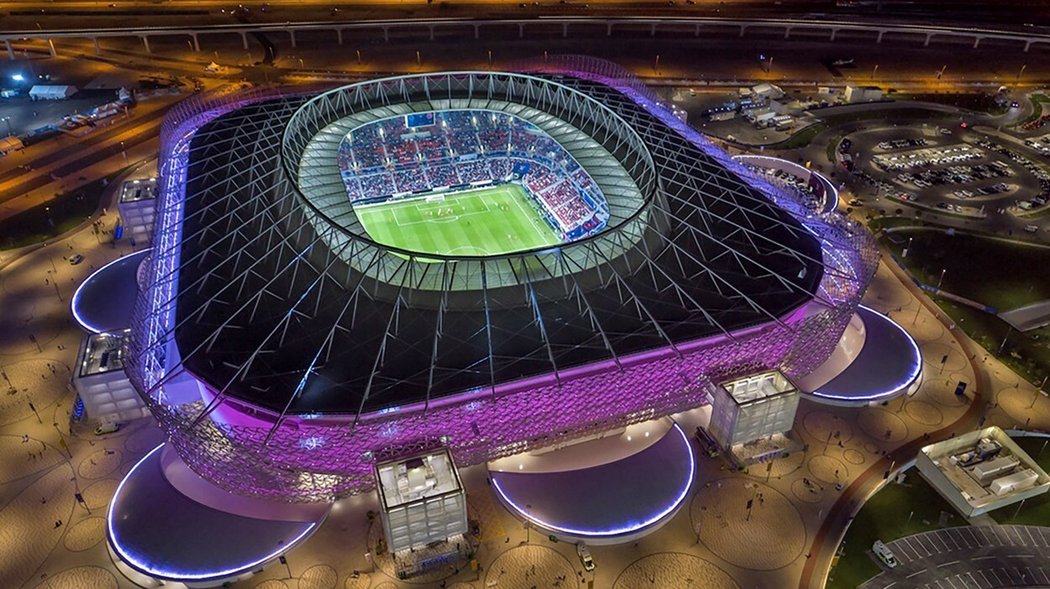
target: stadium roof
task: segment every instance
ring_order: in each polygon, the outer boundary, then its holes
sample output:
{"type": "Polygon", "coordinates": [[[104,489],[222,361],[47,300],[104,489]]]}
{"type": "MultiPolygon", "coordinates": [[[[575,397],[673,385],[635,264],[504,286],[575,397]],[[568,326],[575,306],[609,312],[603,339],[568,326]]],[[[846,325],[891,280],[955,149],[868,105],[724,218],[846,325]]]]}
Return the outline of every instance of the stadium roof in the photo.
{"type": "MultiPolygon", "coordinates": [[[[492,389],[505,382],[600,361],[620,362],[625,356],[777,321],[816,296],[825,269],[820,241],[795,219],[695,145],[620,92],[592,81],[484,72],[403,77],[363,83],[326,93],[312,100],[285,98],[243,107],[201,127],[191,142],[179,256],[176,338],[183,365],[219,392],[283,414],[334,413],[360,414],[435,399],[462,391],[492,389]],[[441,110],[454,100],[481,99],[528,106],[520,112],[553,117],[591,137],[627,172],[645,203],[599,235],[552,250],[482,258],[449,257],[436,264],[375,244],[302,196],[320,185],[301,175],[301,159],[319,130],[349,115],[397,106],[412,111],[441,110]]],[[[312,165],[335,167],[336,153],[311,151],[312,165]]]]}

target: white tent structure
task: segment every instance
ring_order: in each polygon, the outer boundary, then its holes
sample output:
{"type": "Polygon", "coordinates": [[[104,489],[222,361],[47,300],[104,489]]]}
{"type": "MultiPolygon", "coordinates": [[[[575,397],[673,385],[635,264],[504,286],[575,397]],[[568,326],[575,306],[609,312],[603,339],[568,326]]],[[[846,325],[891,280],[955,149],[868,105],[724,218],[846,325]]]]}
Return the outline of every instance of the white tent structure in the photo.
{"type": "Polygon", "coordinates": [[[34,85],[29,92],[29,96],[31,100],[58,100],[67,99],[77,92],[77,87],[68,85],[34,85]]]}

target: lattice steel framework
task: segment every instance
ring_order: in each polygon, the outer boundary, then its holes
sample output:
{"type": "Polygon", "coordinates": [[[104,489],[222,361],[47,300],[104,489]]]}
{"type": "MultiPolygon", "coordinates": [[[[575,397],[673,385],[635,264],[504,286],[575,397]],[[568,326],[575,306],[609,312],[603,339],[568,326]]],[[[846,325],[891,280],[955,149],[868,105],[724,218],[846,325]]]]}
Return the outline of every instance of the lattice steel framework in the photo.
{"type": "Polygon", "coordinates": [[[817,215],[731,159],[673,116],[650,91],[612,63],[565,57],[522,67],[558,78],[474,72],[396,78],[329,92],[311,100],[281,92],[211,97],[183,103],[164,124],[156,237],[147,286],[136,307],[129,373],[185,461],[199,474],[234,492],[292,501],[323,500],[371,488],[370,460],[440,443],[449,445],[458,463],[471,464],[701,405],[705,380],[774,367],[795,378],[812,370],[830,354],[876,268],[878,255],[869,233],[836,215],[817,215]],[[560,248],[569,252],[524,252],[485,260],[457,256],[422,264],[410,253],[380,248],[343,217],[336,219],[298,191],[335,195],[325,182],[303,181],[301,164],[318,132],[347,116],[389,108],[432,109],[435,87],[449,93],[442,100],[474,100],[474,88],[505,104],[518,104],[586,131],[615,159],[645,204],[594,238],[560,248]],[[347,336],[375,339],[358,378],[332,370],[347,336]],[[495,348],[493,329],[506,329],[510,320],[528,338],[520,359],[495,348]],[[429,337],[414,342],[404,336],[425,309],[429,337]],[[596,102],[603,121],[577,113],[573,106],[596,102]],[[502,264],[501,285],[489,288],[487,265],[502,264]],[[445,351],[455,345],[477,352],[467,363],[445,351]],[[392,365],[426,358],[418,370],[398,373],[392,365]],[[457,327],[455,322],[470,312],[485,320],[457,327]],[[382,258],[394,271],[374,272],[382,258]],[[324,396],[333,390],[342,395],[334,405],[324,396]],[[801,232],[820,245],[809,249],[801,232]]]}
{"type": "Polygon", "coordinates": [[[286,173],[309,205],[308,219],[325,237],[328,247],[341,255],[354,268],[383,283],[409,283],[414,290],[485,290],[552,278],[599,264],[604,260],[593,253],[601,250],[606,258],[615,258],[635,244],[652,220],[645,202],[656,194],[656,175],[651,157],[638,134],[615,113],[584,93],[550,81],[528,76],[455,72],[420,76],[406,76],[332,90],[313,99],[297,111],[288,122],[281,150],[286,173]],[[513,258],[493,256],[417,256],[415,252],[373,244],[357,218],[331,156],[351,130],[378,120],[419,111],[474,109],[506,113],[533,123],[557,141],[590,173],[608,202],[611,216],[606,234],[592,239],[587,245],[523,252],[513,258]],[[524,277],[507,259],[524,260],[541,275],[524,277]],[[455,273],[435,265],[435,257],[454,263],[455,273]],[[325,231],[328,224],[336,231],[325,231]]]}

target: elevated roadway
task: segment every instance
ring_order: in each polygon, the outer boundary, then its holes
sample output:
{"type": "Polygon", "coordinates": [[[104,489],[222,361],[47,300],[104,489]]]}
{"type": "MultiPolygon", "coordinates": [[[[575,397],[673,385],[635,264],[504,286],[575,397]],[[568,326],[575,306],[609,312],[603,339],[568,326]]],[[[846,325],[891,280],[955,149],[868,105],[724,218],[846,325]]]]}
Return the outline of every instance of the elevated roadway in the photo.
{"type": "Polygon", "coordinates": [[[481,29],[492,26],[517,28],[519,38],[525,38],[527,27],[560,27],[562,38],[568,38],[572,26],[604,27],[606,36],[610,36],[619,28],[645,28],[653,38],[661,32],[689,30],[698,38],[706,27],[734,28],[742,38],[750,31],[760,30],[766,33],[773,31],[789,40],[793,34],[826,34],[828,42],[834,42],[838,35],[845,32],[874,34],[876,43],[882,43],[886,35],[904,36],[926,46],[935,38],[946,37],[965,40],[977,49],[986,40],[1015,43],[1027,53],[1033,45],[1050,45],[1050,35],[1032,27],[1031,31],[992,28],[948,26],[790,18],[745,18],[650,16],[611,17],[583,16],[540,16],[532,18],[415,18],[392,20],[327,21],[273,23],[242,23],[199,26],[156,26],[41,30],[0,33],[9,59],[17,59],[11,42],[28,39],[46,40],[53,56],[58,54],[53,40],[67,38],[90,39],[97,45],[100,38],[141,38],[145,52],[151,52],[149,38],[164,36],[186,36],[195,51],[200,51],[200,38],[207,35],[222,34],[240,35],[245,49],[249,48],[249,35],[262,34],[287,35],[293,48],[297,46],[296,33],[310,31],[334,31],[341,46],[344,32],[358,30],[379,30],[385,41],[389,41],[391,31],[425,30],[431,41],[437,32],[451,28],[472,31],[475,39],[479,38],[481,29]]]}

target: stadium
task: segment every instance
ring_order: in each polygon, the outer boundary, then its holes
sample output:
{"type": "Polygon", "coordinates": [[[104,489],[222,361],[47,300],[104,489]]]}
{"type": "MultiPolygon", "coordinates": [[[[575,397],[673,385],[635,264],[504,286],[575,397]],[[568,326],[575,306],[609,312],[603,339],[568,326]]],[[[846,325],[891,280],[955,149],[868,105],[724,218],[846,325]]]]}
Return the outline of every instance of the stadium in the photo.
{"type": "Polygon", "coordinates": [[[153,253],[141,270],[143,287],[133,313],[127,373],[167,435],[168,445],[194,474],[224,492],[283,503],[328,502],[375,488],[377,463],[442,448],[460,465],[478,464],[659,418],[707,404],[709,383],[771,369],[802,378],[828,359],[852,317],[879,261],[871,236],[843,216],[814,209],[797,195],[734,161],[685,124],[651,91],[613,63],[569,56],[523,65],[518,72],[442,72],[373,80],[324,91],[262,90],[202,98],[181,104],[162,129],[160,190],[153,253]]]}

